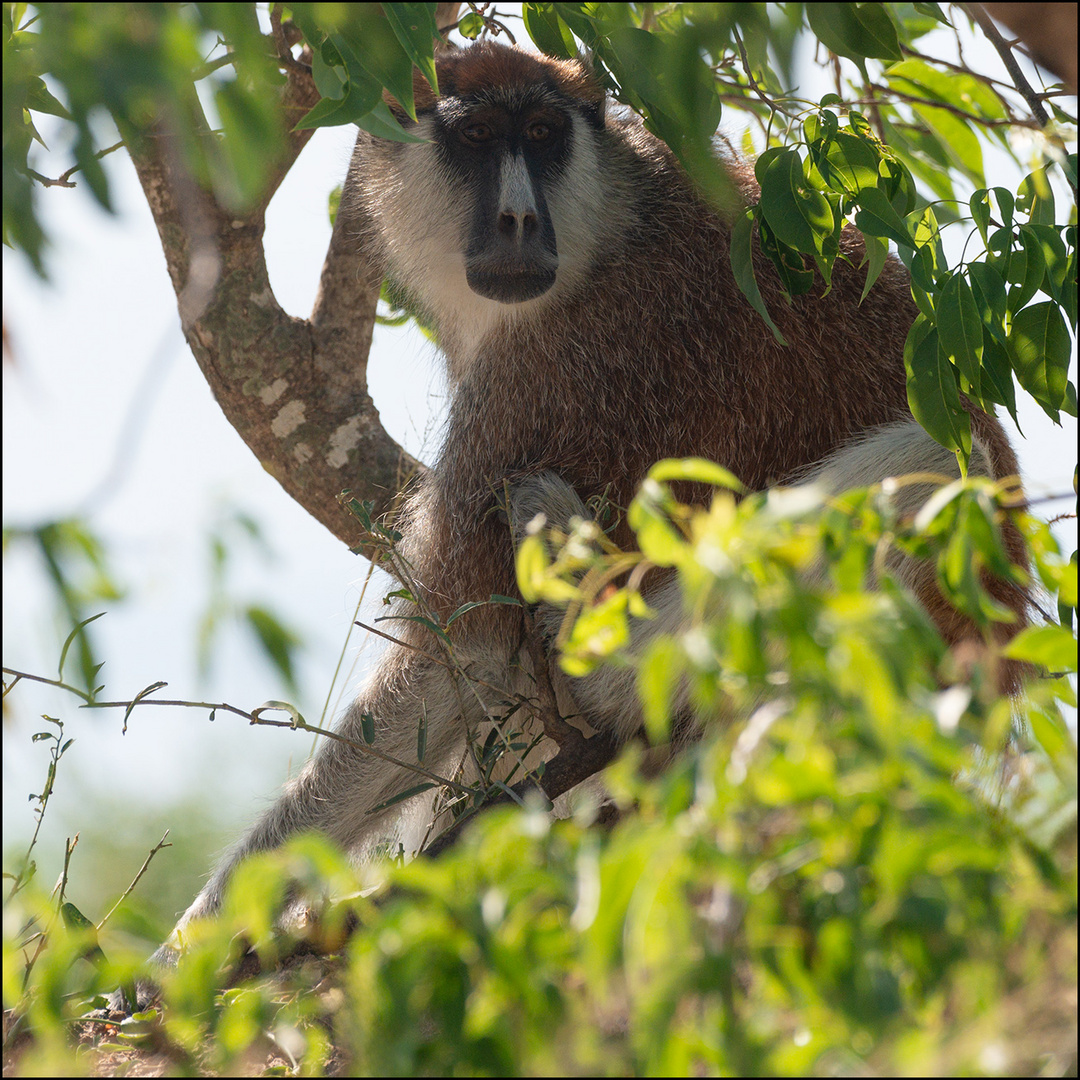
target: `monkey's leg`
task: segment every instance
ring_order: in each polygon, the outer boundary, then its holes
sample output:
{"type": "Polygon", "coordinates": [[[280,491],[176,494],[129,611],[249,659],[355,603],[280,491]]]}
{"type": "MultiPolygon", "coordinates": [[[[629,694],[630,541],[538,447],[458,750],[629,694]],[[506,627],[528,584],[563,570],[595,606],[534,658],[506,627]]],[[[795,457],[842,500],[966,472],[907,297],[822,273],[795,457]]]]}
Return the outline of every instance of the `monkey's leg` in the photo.
{"type": "MultiPolygon", "coordinates": [[[[466,755],[470,730],[474,732],[500,697],[499,692],[452,671],[406,647],[394,645],[386,653],[336,730],[348,742],[324,739],[315,755],[244,837],[223,856],[206,885],[181,918],[169,940],[152,958],[157,964],[173,964],[182,948],[183,930],[192,920],[212,915],[220,908],[226,887],[240,861],[251,854],[276,848],[297,833],[318,829],[360,859],[384,840],[400,840],[402,817],[416,816],[430,806],[430,795],[398,803],[381,811],[373,810],[392,797],[435,776],[452,780],[466,755]],[[362,715],[374,718],[375,736],[371,749],[400,763],[396,764],[369,752],[364,738],[362,715]],[[424,761],[417,761],[420,724],[425,725],[424,761]]],[[[465,644],[458,653],[462,666],[482,682],[497,685],[507,670],[510,656],[495,656],[491,650],[471,649],[465,644]]],[[[422,836],[427,821],[411,823],[422,836]]],[[[433,648],[427,640],[420,647],[433,648]]]]}

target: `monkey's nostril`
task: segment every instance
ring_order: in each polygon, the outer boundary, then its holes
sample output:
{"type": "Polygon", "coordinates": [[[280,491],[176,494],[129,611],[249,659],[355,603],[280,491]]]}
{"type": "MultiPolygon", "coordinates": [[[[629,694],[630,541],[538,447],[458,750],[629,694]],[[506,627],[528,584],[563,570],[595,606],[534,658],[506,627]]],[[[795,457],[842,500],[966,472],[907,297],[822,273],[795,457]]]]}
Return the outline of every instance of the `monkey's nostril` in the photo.
{"type": "Polygon", "coordinates": [[[538,216],[532,211],[519,212],[503,211],[499,214],[497,226],[499,233],[509,238],[527,238],[535,234],[539,226],[538,216]]]}

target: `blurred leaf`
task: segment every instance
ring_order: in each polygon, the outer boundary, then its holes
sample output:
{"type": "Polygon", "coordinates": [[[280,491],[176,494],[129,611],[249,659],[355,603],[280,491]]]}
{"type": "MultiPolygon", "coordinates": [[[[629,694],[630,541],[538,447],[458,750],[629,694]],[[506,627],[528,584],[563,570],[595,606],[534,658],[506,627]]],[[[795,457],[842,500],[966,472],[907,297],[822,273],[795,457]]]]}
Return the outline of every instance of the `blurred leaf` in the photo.
{"type": "Polygon", "coordinates": [[[1010,658],[1035,663],[1052,672],[1077,671],[1077,643],[1074,634],[1066,628],[1052,624],[1023,629],[1005,648],[1003,653],[1010,658]]]}
{"type": "Polygon", "coordinates": [[[294,669],[295,656],[302,640],[286,627],[275,614],[263,606],[249,604],[244,611],[244,616],[249,626],[254,633],[266,657],[281,676],[285,685],[291,693],[298,693],[294,669]]]}

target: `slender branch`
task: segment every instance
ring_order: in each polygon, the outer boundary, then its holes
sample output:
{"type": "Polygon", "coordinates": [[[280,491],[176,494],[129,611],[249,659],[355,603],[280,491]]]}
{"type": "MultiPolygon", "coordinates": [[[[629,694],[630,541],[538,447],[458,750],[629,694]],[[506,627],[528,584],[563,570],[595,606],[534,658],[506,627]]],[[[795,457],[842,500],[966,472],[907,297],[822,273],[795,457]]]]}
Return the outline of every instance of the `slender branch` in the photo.
{"type": "MultiPolygon", "coordinates": [[[[74,188],[78,186],[70,180],[71,176],[80,171],[82,167],[79,163],[69,168],[56,179],[49,178],[31,169],[26,170],[27,174],[44,187],[58,186],[66,188],[74,188]]],[[[121,148],[125,145],[123,140],[94,153],[94,157],[99,160],[121,148]]]]}
{"type": "Polygon", "coordinates": [[[3,667],[3,673],[14,676],[13,681],[5,687],[3,692],[5,696],[23,679],[57,687],[70,692],[81,698],[88,703],[93,702],[91,694],[61,680],[39,676],[9,668],[3,667]]]}
{"type": "MultiPolygon", "coordinates": [[[[989,118],[963,109],[950,103],[931,98],[927,98],[900,91],[893,87],[886,87],[879,84],[870,84],[868,88],[909,104],[919,104],[943,110],[984,127],[1025,127],[1040,130],[1043,125],[1033,120],[1026,120],[1013,116],[1002,119],[989,118]]],[[[857,101],[850,104],[880,104],[880,99],[875,98],[857,101]]]]}
{"type": "Polygon", "coordinates": [[[974,70],[962,64],[951,62],[940,57],[927,55],[902,43],[901,50],[904,55],[924,61],[935,66],[951,70],[964,75],[969,76],[993,89],[997,92],[998,88],[1016,90],[1014,85],[974,70]]]}
{"type": "Polygon", "coordinates": [[[264,707],[249,712],[225,703],[214,703],[179,700],[154,699],[138,697],[129,701],[89,702],[82,708],[124,708],[129,710],[143,706],[163,706],[208,709],[215,711],[225,711],[245,718],[253,725],[285,727],[310,732],[344,744],[359,752],[379,759],[470,796],[475,795],[475,790],[428,771],[418,764],[409,763],[387,754],[366,743],[355,741],[333,730],[310,724],[295,712],[289,720],[275,720],[260,715],[264,707]]]}
{"type": "Polygon", "coordinates": [[[311,65],[298,60],[292,55],[291,46],[297,43],[296,35],[286,33],[282,23],[282,5],[278,3],[272,3],[270,13],[271,30],[279,62],[287,69],[307,76],[311,76],[311,65]]]}
{"type": "Polygon", "coordinates": [[[1031,86],[1019,65],[1009,45],[1005,41],[981,3],[969,3],[960,5],[978,24],[998,53],[1016,88],[1026,102],[1040,128],[1045,127],[1050,118],[1043,106],[1038,94],[1031,86]]]}
{"type": "MultiPolygon", "coordinates": [[[[123,133],[159,232],[187,340],[228,421],[286,491],[347,545],[370,555],[373,551],[359,523],[340,509],[336,498],[345,487],[375,504],[375,514],[394,515],[405,479],[423,469],[385,432],[366,388],[366,363],[381,275],[349,230],[349,213],[339,214],[323,272],[320,296],[311,322],[287,316],[272,294],[262,243],[265,205],[313,133],[293,128],[319,97],[308,74],[290,69],[281,98],[282,143],[278,156],[267,164],[267,189],[259,204],[242,215],[219,204],[213,192],[196,184],[166,113],[150,131],[123,133]]],[[[207,155],[217,152],[212,135],[201,122],[207,155]]],[[[193,90],[189,100],[176,105],[201,116],[193,90]]]]}

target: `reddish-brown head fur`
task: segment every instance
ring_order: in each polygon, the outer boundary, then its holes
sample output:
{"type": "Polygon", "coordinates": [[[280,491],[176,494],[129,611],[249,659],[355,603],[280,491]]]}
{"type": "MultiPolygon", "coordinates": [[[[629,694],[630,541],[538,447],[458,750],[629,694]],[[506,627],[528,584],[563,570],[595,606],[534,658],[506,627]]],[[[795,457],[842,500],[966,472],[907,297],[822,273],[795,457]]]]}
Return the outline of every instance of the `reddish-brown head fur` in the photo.
{"type": "Polygon", "coordinates": [[[439,97],[476,94],[493,87],[513,89],[546,83],[568,96],[596,105],[603,102],[605,93],[584,61],[578,60],[561,60],[485,42],[464,49],[447,51],[437,59],[438,97],[424,78],[418,75],[414,81],[414,97],[418,112],[433,107],[439,97]]]}

